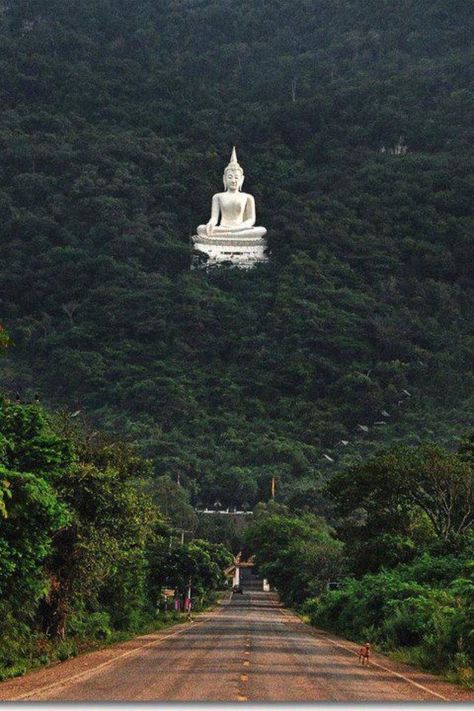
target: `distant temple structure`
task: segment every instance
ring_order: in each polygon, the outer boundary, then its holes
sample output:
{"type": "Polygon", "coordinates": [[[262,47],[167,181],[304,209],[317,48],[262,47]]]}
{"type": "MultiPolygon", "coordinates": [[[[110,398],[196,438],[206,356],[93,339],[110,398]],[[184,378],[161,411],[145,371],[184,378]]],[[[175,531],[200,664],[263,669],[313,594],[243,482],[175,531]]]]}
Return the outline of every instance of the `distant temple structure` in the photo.
{"type": "Polygon", "coordinates": [[[243,169],[238,163],[235,146],[230,161],[224,171],[223,179],[225,191],[214,195],[212,201],[211,217],[208,223],[197,227],[197,234],[192,237],[192,268],[207,268],[219,265],[234,265],[241,268],[250,268],[256,264],[268,261],[266,253],[267,243],[265,237],[267,230],[263,227],[255,226],[256,218],[255,201],[252,195],[241,192],[244,179],[243,169]]]}

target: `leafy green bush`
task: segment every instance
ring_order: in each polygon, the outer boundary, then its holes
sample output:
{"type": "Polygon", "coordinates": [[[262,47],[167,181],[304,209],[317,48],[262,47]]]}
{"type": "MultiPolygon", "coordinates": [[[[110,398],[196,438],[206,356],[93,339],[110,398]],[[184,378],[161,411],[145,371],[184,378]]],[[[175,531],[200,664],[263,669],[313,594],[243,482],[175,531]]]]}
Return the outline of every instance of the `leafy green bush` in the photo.
{"type": "MultiPolygon", "coordinates": [[[[28,624],[17,617],[15,609],[10,605],[8,601],[0,601],[0,680],[15,676],[22,675],[35,658],[37,654],[37,650],[35,642],[35,635],[28,624]]],[[[49,658],[45,654],[45,661],[49,658]]]]}
{"type": "Polygon", "coordinates": [[[104,611],[88,612],[82,611],[72,615],[69,621],[68,630],[71,635],[80,637],[86,639],[107,640],[111,636],[112,632],[111,622],[109,613],[104,611]]]}
{"type": "Polygon", "coordinates": [[[407,565],[388,571],[365,575],[360,580],[344,579],[342,589],[324,593],[318,597],[306,601],[304,608],[313,625],[328,628],[358,640],[367,638],[387,650],[412,648],[412,652],[406,658],[434,671],[458,673],[469,681],[471,668],[474,664],[474,610],[473,601],[474,581],[469,577],[448,581],[449,575],[463,568],[471,576],[472,566],[464,560],[456,561],[449,555],[446,560],[435,560],[425,555],[407,565]],[[429,581],[428,568],[430,561],[433,566],[433,581],[429,581]],[[409,578],[417,575],[424,581],[418,582],[409,578]]]}
{"type": "Polygon", "coordinates": [[[70,658],[77,656],[78,651],[76,643],[72,640],[61,640],[57,645],[55,650],[57,659],[61,661],[65,661],[70,658]]]}

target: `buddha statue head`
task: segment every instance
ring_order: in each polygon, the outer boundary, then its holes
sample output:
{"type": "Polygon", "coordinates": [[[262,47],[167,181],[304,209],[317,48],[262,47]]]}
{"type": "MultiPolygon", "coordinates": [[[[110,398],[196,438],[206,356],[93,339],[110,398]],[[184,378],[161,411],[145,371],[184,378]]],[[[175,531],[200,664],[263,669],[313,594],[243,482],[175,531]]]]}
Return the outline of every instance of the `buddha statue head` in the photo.
{"type": "Polygon", "coordinates": [[[225,189],[232,192],[241,191],[244,180],[244,175],[243,170],[237,159],[235,146],[233,148],[230,161],[224,171],[223,177],[223,181],[225,189]]]}

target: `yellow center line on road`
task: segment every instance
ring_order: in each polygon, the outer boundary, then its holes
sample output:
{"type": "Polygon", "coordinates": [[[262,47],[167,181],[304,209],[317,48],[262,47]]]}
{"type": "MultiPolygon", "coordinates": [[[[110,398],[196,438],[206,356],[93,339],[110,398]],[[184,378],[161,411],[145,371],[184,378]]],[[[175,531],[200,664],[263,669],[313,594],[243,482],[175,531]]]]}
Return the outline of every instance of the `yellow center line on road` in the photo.
{"type": "MultiPolygon", "coordinates": [[[[377,662],[371,660],[370,665],[375,666],[395,676],[400,678],[410,684],[444,701],[449,701],[448,698],[438,693],[400,673],[388,668],[377,662]]],[[[358,651],[355,651],[353,648],[349,647],[327,637],[321,637],[323,640],[328,642],[334,646],[342,649],[358,657],[358,651]]],[[[282,615],[292,622],[298,622],[302,623],[302,620],[287,613],[287,612],[280,608],[282,615]]]]}
{"type": "MultiPolygon", "coordinates": [[[[73,682],[90,677],[94,675],[101,670],[113,664],[117,661],[125,658],[140,652],[144,649],[154,646],[158,646],[170,638],[185,633],[191,628],[187,626],[182,628],[164,636],[159,639],[155,639],[145,644],[116,656],[91,669],[86,670],[68,678],[30,691],[24,694],[8,699],[8,701],[19,701],[24,700],[36,695],[44,693],[59,687],[66,686],[73,682]]],[[[192,629],[205,624],[211,618],[221,613],[222,609],[221,607],[217,611],[207,614],[205,618],[198,622],[194,622],[192,629]]]]}

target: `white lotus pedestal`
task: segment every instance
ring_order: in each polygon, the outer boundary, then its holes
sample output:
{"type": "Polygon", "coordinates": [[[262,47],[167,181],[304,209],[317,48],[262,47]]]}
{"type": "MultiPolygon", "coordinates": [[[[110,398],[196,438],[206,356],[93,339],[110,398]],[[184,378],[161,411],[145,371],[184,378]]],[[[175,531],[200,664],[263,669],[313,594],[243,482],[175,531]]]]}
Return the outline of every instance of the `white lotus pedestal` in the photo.
{"type": "Polygon", "coordinates": [[[192,250],[192,268],[209,268],[216,265],[222,265],[235,266],[241,268],[250,268],[259,263],[267,262],[268,258],[266,254],[267,240],[263,237],[240,236],[229,233],[209,237],[198,235],[191,236],[192,250]]]}

